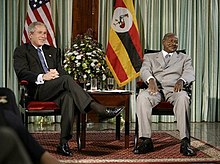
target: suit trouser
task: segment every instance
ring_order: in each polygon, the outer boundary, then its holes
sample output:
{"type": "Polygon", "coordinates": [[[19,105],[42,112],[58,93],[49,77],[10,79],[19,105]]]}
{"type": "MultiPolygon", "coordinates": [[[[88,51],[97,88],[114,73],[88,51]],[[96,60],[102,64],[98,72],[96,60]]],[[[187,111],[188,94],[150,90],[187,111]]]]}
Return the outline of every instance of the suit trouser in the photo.
{"type": "Polygon", "coordinates": [[[47,81],[42,85],[41,84],[37,90],[37,92],[36,99],[46,101],[54,101],[60,106],[62,111],[61,114],[62,115],[61,120],[61,142],[65,142],[72,138],[73,124],[76,113],[77,110],[83,113],[87,112],[85,110],[91,102],[93,100],[89,94],[83,90],[81,86],[80,86],[75,82],[71,76],[67,75],[63,75],[58,78],[53,80],[47,81]]]}
{"type": "MultiPolygon", "coordinates": [[[[144,137],[151,138],[152,132],[151,126],[152,120],[152,108],[156,106],[161,100],[161,93],[158,92],[156,95],[150,95],[148,91],[144,90],[144,91],[140,92],[137,98],[137,111],[139,130],[139,137],[144,137]]],[[[189,119],[188,121],[189,115],[189,97],[185,91],[180,91],[182,92],[171,92],[165,95],[166,102],[167,101],[168,101],[173,104],[174,108],[173,109],[177,122],[177,129],[179,130],[180,134],[180,139],[182,139],[186,137],[189,138],[189,119]]]]}

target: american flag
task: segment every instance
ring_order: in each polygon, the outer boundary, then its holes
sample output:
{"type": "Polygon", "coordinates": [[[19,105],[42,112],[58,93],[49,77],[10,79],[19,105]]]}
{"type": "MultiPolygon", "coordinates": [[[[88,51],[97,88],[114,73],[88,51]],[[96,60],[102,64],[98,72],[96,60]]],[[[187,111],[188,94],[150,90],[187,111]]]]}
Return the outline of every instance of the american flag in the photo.
{"type": "Polygon", "coordinates": [[[51,13],[50,0],[29,0],[28,10],[27,13],[24,30],[22,38],[22,43],[26,43],[30,42],[28,36],[28,26],[33,22],[38,21],[44,23],[47,27],[48,31],[47,42],[46,44],[56,47],[56,44],[54,30],[54,25],[52,19],[51,13]]]}

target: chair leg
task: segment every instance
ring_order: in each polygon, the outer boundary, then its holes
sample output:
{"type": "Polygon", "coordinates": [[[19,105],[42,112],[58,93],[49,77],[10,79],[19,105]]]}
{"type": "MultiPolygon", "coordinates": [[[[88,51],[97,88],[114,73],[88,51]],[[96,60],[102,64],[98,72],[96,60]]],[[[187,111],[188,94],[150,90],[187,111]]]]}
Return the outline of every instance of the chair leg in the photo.
{"type": "Polygon", "coordinates": [[[76,123],[77,128],[76,129],[76,137],[78,150],[79,152],[82,148],[81,138],[80,131],[81,131],[80,126],[80,122],[81,118],[80,120],[81,115],[79,111],[77,114],[76,123]]]}
{"type": "Polygon", "coordinates": [[[135,129],[134,142],[134,150],[137,149],[138,143],[138,137],[139,139],[138,132],[138,118],[136,113],[136,120],[135,125],[135,129]]]}
{"type": "Polygon", "coordinates": [[[81,125],[82,123],[81,132],[81,147],[84,148],[85,148],[86,140],[86,114],[82,114],[81,117],[81,125]]]}
{"type": "Polygon", "coordinates": [[[57,123],[57,115],[55,113],[54,118],[54,122],[57,123]]]}
{"type": "Polygon", "coordinates": [[[25,118],[24,113],[21,112],[21,116],[23,123],[24,125],[25,123],[25,118]]]}
{"type": "Polygon", "coordinates": [[[28,113],[27,115],[25,111],[24,116],[24,124],[27,129],[28,127],[28,113]]]}
{"type": "Polygon", "coordinates": [[[120,128],[121,118],[121,114],[117,116],[116,119],[116,140],[120,140],[120,128]]]}
{"type": "Polygon", "coordinates": [[[186,125],[188,129],[189,133],[189,143],[191,143],[191,133],[190,120],[190,112],[188,113],[186,113],[186,125]]]}

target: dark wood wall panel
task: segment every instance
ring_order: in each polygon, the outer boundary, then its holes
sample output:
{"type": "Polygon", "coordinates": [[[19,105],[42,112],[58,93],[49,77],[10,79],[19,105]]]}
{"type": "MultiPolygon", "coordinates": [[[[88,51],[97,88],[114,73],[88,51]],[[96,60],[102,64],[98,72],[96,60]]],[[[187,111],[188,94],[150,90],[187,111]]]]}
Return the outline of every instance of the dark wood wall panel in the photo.
{"type": "Polygon", "coordinates": [[[94,38],[97,39],[98,35],[98,8],[99,0],[74,0],[73,5],[73,21],[72,40],[78,34],[82,34],[86,32],[89,28],[92,28],[93,30],[94,38]]]}

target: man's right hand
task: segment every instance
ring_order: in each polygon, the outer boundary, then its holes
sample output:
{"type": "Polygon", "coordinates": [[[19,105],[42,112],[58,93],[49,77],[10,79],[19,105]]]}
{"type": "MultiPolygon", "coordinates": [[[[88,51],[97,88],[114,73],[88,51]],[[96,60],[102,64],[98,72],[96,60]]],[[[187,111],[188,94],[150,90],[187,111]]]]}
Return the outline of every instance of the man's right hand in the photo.
{"type": "Polygon", "coordinates": [[[57,69],[50,69],[50,71],[49,71],[45,74],[44,74],[42,78],[43,78],[44,81],[52,80],[59,77],[59,73],[55,70],[57,69]]]}
{"type": "Polygon", "coordinates": [[[158,87],[156,83],[155,79],[151,78],[149,81],[148,89],[147,90],[151,95],[155,95],[158,91],[158,87]]]}

